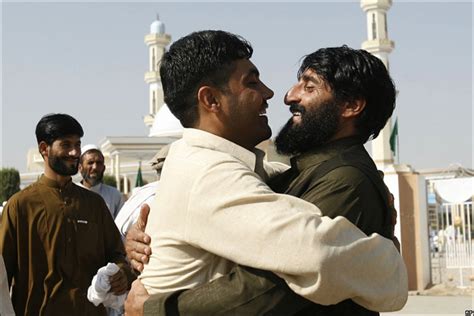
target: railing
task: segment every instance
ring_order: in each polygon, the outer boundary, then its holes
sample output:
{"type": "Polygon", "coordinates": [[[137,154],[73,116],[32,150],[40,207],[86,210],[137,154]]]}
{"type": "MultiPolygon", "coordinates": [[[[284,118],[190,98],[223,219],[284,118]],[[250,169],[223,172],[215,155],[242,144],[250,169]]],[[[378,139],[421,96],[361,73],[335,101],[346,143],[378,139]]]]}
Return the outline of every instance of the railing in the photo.
{"type": "Polygon", "coordinates": [[[459,278],[460,286],[464,287],[463,269],[470,269],[474,268],[474,252],[473,225],[474,211],[472,202],[466,202],[461,204],[445,203],[439,208],[438,221],[439,228],[437,245],[440,253],[444,254],[446,267],[448,269],[459,269],[459,278]]]}

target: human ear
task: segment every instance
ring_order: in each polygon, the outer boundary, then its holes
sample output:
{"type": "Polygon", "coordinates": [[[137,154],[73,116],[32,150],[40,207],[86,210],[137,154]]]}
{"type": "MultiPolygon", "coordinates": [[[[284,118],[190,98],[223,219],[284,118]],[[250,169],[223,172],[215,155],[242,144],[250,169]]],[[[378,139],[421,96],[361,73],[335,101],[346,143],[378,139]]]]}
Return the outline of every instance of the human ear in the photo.
{"type": "Polygon", "coordinates": [[[365,108],[366,107],[366,103],[365,99],[358,99],[348,102],[344,103],[341,116],[345,118],[348,118],[357,116],[361,114],[365,108]]]}
{"type": "Polygon", "coordinates": [[[220,105],[217,88],[216,90],[215,88],[208,86],[204,86],[200,87],[197,93],[197,97],[199,106],[203,107],[206,111],[215,113],[220,111],[220,105]]]}
{"type": "Polygon", "coordinates": [[[48,149],[49,145],[46,142],[42,141],[38,144],[38,149],[42,157],[48,156],[48,149]]]}
{"type": "Polygon", "coordinates": [[[78,169],[79,173],[81,173],[83,169],[82,162],[82,161],[83,160],[79,159],[78,169]]]}

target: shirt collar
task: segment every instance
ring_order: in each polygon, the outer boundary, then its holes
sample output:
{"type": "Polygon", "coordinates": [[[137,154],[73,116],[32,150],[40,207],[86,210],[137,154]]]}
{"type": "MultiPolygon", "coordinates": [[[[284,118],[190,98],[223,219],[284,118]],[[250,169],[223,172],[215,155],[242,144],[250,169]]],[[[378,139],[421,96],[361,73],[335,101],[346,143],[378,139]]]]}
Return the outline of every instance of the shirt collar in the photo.
{"type": "Polygon", "coordinates": [[[188,144],[196,147],[200,147],[227,153],[243,162],[250,169],[255,171],[257,162],[260,164],[263,160],[265,154],[261,149],[254,148],[252,152],[226,139],[211,133],[199,129],[185,128],[183,132],[183,138],[188,144]]]}
{"type": "Polygon", "coordinates": [[[76,184],[88,190],[98,193],[100,193],[102,186],[102,185],[104,183],[100,182],[94,186],[90,187],[90,188],[84,185],[83,182],[85,180],[82,180],[76,184]]]}
{"type": "MultiPolygon", "coordinates": [[[[52,188],[55,188],[60,189],[61,187],[58,182],[45,176],[43,173],[38,181],[38,182],[52,188]]],[[[69,188],[72,184],[72,178],[70,178],[70,179],[63,188],[69,188]]]]}
{"type": "Polygon", "coordinates": [[[343,149],[351,147],[358,144],[363,144],[362,139],[358,136],[352,136],[335,140],[297,156],[291,158],[291,164],[292,168],[296,168],[300,172],[309,167],[318,165],[327,160],[335,156],[343,150],[343,149]]]}

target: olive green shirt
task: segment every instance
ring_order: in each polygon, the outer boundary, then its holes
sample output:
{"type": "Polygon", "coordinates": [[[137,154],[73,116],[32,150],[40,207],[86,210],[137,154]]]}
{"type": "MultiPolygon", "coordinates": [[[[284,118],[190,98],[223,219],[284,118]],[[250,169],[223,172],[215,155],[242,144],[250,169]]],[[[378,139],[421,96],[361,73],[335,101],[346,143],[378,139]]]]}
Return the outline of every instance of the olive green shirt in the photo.
{"type": "Polygon", "coordinates": [[[377,188],[362,170],[354,166],[341,166],[316,179],[313,174],[314,170],[327,161],[342,153],[351,160],[364,167],[364,171],[374,173],[378,177],[377,168],[365,149],[361,140],[356,137],[348,137],[333,142],[291,159],[291,168],[287,171],[271,180],[269,185],[276,192],[294,195],[318,206],[324,216],[334,217],[343,216],[347,218],[366,234],[378,233],[387,237],[386,223],[388,211],[377,188]]]}
{"type": "Polygon", "coordinates": [[[17,315],[106,315],[105,309],[101,304],[98,308],[87,300],[87,290],[97,270],[109,262],[113,262],[124,268],[131,282],[131,272],[126,262],[124,249],[119,232],[103,199],[97,194],[69,182],[62,189],[57,182],[42,175],[38,181],[11,197],[3,211],[0,229],[0,252],[4,258],[9,282],[12,286],[12,302],[17,315]]]}
{"type": "MultiPolygon", "coordinates": [[[[379,190],[365,173],[371,173],[375,177],[379,177],[377,168],[363,146],[363,142],[358,137],[348,137],[330,143],[315,150],[291,159],[291,168],[287,171],[272,180],[270,185],[274,191],[297,196],[318,206],[323,215],[333,218],[337,216],[344,216],[357,226],[366,234],[378,233],[388,237],[390,230],[387,224],[388,210],[379,190]],[[361,167],[364,171],[357,167],[351,165],[347,165],[336,168],[323,175],[318,176],[317,172],[318,168],[331,159],[344,154],[345,161],[361,167]]],[[[296,315],[332,315],[336,316],[351,315],[378,315],[377,312],[370,311],[356,304],[350,300],[346,300],[338,304],[329,306],[316,305],[310,302],[298,303],[302,305],[311,304],[296,315]]]]}

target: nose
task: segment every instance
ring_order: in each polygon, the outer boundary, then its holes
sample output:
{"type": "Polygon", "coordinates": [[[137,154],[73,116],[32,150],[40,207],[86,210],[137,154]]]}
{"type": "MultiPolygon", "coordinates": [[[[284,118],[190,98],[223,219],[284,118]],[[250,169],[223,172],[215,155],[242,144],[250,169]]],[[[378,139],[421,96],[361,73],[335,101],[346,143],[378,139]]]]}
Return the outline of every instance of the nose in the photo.
{"type": "Polygon", "coordinates": [[[263,96],[265,100],[267,100],[271,99],[274,95],[274,91],[272,90],[266,85],[262,82],[263,88],[263,96]]]}
{"type": "Polygon", "coordinates": [[[69,151],[69,155],[72,157],[77,157],[78,159],[80,155],[81,153],[80,147],[79,149],[77,148],[73,148],[69,151]]]}
{"type": "Polygon", "coordinates": [[[297,85],[295,85],[289,89],[284,98],[284,102],[286,105],[290,105],[294,103],[299,103],[301,100],[300,95],[297,91],[297,85]]]}

